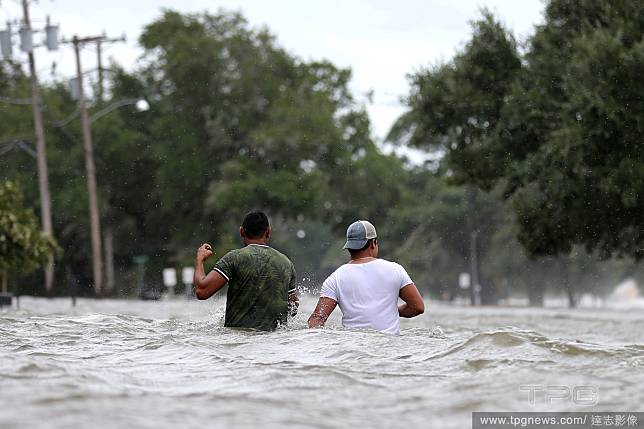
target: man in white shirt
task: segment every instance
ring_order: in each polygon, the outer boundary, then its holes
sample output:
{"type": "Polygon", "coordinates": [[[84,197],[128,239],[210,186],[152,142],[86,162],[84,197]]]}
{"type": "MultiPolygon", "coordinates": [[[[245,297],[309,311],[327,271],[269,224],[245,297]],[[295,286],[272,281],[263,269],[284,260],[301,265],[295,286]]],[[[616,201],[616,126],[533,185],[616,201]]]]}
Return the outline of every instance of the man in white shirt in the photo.
{"type": "Polygon", "coordinates": [[[343,313],[342,324],[346,327],[377,330],[385,333],[397,335],[400,333],[400,317],[410,318],[424,313],[424,302],[417,288],[403,267],[396,263],[377,258],[378,252],[377,234],[374,226],[368,221],[360,220],[351,224],[347,230],[347,240],[344,248],[349,251],[351,260],[340,267],[324,281],[318,304],[308,320],[309,328],[323,326],[337,304],[343,313]],[[398,298],[405,302],[398,307],[398,298]]]}

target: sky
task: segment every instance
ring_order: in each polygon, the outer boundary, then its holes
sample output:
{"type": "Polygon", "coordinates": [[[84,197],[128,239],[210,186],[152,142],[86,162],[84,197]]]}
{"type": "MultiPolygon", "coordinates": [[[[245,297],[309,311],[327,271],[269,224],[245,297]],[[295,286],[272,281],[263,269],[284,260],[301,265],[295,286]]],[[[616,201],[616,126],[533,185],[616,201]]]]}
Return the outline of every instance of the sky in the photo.
{"type": "MultiPolygon", "coordinates": [[[[543,0],[260,0],[132,0],[128,1],[118,0],[39,0],[31,5],[32,24],[36,29],[44,26],[46,16],[59,25],[62,37],[98,35],[104,32],[111,37],[126,36],[128,42],[115,44],[104,51],[106,59],[112,58],[130,71],[134,69],[142,53],[136,42],[144,26],[160,16],[163,8],[189,12],[217,12],[220,8],[242,12],[253,27],[268,27],[282,47],[303,60],[326,59],[341,67],[351,68],[353,75],[351,88],[358,101],[368,102],[367,94],[373,90],[373,97],[367,108],[372,124],[372,133],[378,141],[382,140],[395,120],[406,110],[401,100],[409,91],[408,74],[448,60],[467,42],[471,34],[469,22],[479,17],[481,7],[487,7],[513,32],[519,41],[523,41],[533,32],[534,26],[542,22],[543,0]]],[[[71,45],[62,45],[58,51],[50,53],[43,47],[36,50],[37,69],[41,80],[51,79],[52,62],[56,63],[56,79],[67,78],[74,76],[75,65],[71,45]]],[[[0,0],[0,29],[4,27],[3,21],[21,19],[22,13],[19,0],[0,0]]],[[[94,48],[87,47],[82,57],[84,70],[97,67],[94,48]]],[[[25,56],[14,47],[14,57],[25,60],[25,56]]]]}

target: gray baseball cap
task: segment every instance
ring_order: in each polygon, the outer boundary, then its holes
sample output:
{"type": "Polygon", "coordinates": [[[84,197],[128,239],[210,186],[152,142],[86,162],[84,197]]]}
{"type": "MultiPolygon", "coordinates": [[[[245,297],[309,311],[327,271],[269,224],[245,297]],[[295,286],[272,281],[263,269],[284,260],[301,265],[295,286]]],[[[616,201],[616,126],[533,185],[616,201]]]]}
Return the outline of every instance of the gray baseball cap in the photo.
{"type": "Polygon", "coordinates": [[[361,249],[365,246],[368,240],[377,238],[376,228],[370,222],[363,220],[358,220],[350,225],[347,230],[346,235],[347,240],[343,248],[346,249],[356,250],[361,249]]]}

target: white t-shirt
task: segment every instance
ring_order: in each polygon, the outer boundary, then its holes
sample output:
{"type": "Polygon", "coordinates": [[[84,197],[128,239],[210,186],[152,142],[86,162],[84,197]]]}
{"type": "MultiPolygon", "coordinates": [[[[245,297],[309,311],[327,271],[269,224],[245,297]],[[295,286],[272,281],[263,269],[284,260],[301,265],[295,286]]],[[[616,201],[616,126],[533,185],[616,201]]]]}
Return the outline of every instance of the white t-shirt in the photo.
{"type": "Polygon", "coordinates": [[[372,329],[395,335],[400,334],[400,323],[398,309],[398,302],[399,292],[402,287],[413,283],[409,276],[403,267],[396,263],[380,259],[360,264],[346,264],[341,266],[325,280],[321,289],[320,296],[330,298],[337,302],[343,314],[342,321],[344,327],[372,329]]]}

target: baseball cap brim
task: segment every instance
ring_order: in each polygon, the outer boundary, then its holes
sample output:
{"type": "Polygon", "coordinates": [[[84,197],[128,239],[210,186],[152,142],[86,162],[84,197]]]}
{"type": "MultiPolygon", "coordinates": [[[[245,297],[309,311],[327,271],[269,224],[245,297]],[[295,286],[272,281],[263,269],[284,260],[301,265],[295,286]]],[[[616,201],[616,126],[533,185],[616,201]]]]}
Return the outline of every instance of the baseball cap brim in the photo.
{"type": "Polygon", "coordinates": [[[367,244],[368,240],[347,240],[343,248],[344,249],[358,250],[361,249],[367,244]]]}

